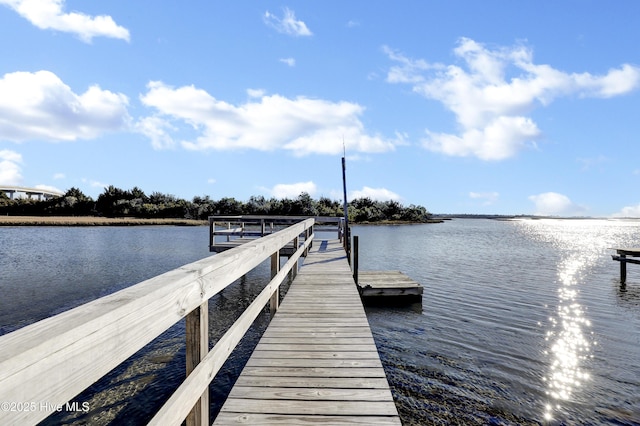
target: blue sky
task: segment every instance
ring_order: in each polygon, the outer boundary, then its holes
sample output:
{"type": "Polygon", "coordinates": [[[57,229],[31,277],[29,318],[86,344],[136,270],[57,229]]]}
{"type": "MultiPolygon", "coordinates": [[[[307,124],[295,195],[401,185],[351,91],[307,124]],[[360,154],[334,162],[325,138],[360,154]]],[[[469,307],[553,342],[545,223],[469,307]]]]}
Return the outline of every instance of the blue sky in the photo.
{"type": "Polygon", "coordinates": [[[640,1],[403,1],[399,2],[339,1],[186,1],[174,2],[126,1],[0,0],[0,184],[67,190],[74,186],[96,199],[106,185],[172,194],[190,200],[195,196],[232,197],[245,201],[252,195],[295,197],[303,190],[315,197],[342,198],[341,157],[346,148],[349,198],[362,196],[424,206],[433,213],[539,214],[640,217],[640,164],[636,158],[640,129],[640,1]]]}

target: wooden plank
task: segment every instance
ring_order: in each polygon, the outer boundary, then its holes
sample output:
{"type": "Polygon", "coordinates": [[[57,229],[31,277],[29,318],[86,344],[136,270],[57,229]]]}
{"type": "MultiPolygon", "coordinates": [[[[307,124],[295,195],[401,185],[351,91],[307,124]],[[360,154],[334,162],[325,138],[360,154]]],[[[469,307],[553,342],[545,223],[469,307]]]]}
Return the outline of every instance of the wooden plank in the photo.
{"type": "Polygon", "coordinates": [[[378,359],[379,356],[377,351],[318,351],[312,352],[295,350],[293,351],[276,351],[262,350],[254,353],[252,357],[257,359],[264,358],[289,359],[301,359],[305,358],[314,359],[349,359],[353,360],[360,359],[378,359]]]}
{"type": "Polygon", "coordinates": [[[344,388],[324,387],[320,388],[310,387],[283,387],[241,386],[235,385],[229,396],[229,397],[234,398],[282,400],[347,401],[388,401],[389,393],[389,389],[381,388],[366,389],[358,388],[344,388]]]}
{"type": "Polygon", "coordinates": [[[345,425],[378,425],[382,426],[387,425],[398,425],[397,417],[393,416],[384,417],[382,416],[373,417],[365,416],[329,416],[325,415],[321,416],[287,415],[278,414],[232,413],[221,413],[216,420],[216,424],[225,425],[235,425],[239,424],[252,425],[295,425],[299,426],[306,425],[317,425],[318,423],[332,425],[338,424],[345,425]]]}
{"type": "Polygon", "coordinates": [[[343,368],[335,368],[315,367],[311,368],[293,367],[245,367],[242,372],[242,375],[261,377],[300,377],[305,378],[314,377],[337,378],[349,378],[353,379],[372,378],[387,378],[382,368],[365,368],[361,367],[343,368]]]}
{"type": "Polygon", "coordinates": [[[632,248],[614,248],[615,251],[616,249],[617,254],[624,255],[626,255],[634,257],[640,257],[640,248],[634,248],[630,247],[632,248]]]}
{"type": "Polygon", "coordinates": [[[393,401],[367,401],[363,400],[347,401],[334,400],[329,401],[310,398],[304,401],[298,400],[259,399],[243,398],[228,398],[223,408],[224,412],[247,413],[280,414],[309,415],[318,415],[323,416],[327,415],[346,416],[392,416],[397,415],[397,411],[393,401]]]}
{"type": "Polygon", "coordinates": [[[307,377],[285,376],[278,376],[266,377],[246,375],[241,375],[236,382],[235,386],[287,387],[291,388],[300,387],[306,388],[311,387],[320,389],[325,388],[345,388],[356,389],[360,388],[369,389],[388,389],[388,383],[385,377],[361,377],[354,381],[352,377],[341,378],[339,377],[307,377]]]}
{"type": "MultiPolygon", "coordinates": [[[[347,350],[358,351],[368,351],[372,349],[370,344],[360,345],[351,344],[337,345],[328,345],[306,345],[305,350],[308,351],[320,351],[318,352],[347,350]]],[[[286,351],[295,350],[300,346],[297,344],[265,344],[259,343],[255,350],[269,350],[286,351]]]]}
{"type": "Polygon", "coordinates": [[[302,349],[310,343],[317,345],[348,345],[352,344],[357,345],[365,345],[367,344],[376,345],[372,337],[349,337],[345,338],[339,337],[322,338],[316,337],[311,338],[307,337],[263,337],[260,342],[265,345],[278,343],[300,345],[302,349]]]}
{"type": "Polygon", "coordinates": [[[285,337],[305,337],[309,338],[322,337],[328,337],[332,338],[341,337],[367,337],[371,336],[370,331],[361,327],[352,327],[346,328],[342,327],[338,328],[334,327],[327,328],[309,327],[297,327],[294,329],[283,327],[274,327],[264,334],[265,337],[276,337],[280,336],[285,337]]]}
{"type": "Polygon", "coordinates": [[[362,297],[383,297],[406,296],[421,296],[423,293],[422,289],[403,289],[385,288],[381,288],[371,289],[365,288],[362,292],[362,297]]]}
{"type": "Polygon", "coordinates": [[[281,359],[275,358],[260,358],[253,358],[248,361],[247,366],[254,367],[280,367],[303,368],[344,368],[348,367],[371,368],[382,368],[381,360],[369,358],[363,359],[339,359],[313,358],[285,358],[281,359]]]}
{"type": "Polygon", "coordinates": [[[248,423],[253,424],[313,424],[317,423],[340,424],[401,424],[359,295],[340,242],[321,244],[322,250],[315,244],[275,315],[242,372],[214,424],[248,423]]]}

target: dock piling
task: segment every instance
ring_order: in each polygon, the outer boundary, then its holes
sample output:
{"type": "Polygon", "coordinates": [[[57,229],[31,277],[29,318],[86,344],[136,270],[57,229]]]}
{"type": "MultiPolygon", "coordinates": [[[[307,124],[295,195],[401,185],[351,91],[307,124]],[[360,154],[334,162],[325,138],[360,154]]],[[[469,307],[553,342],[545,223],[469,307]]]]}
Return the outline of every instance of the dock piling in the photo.
{"type": "Polygon", "coordinates": [[[353,263],[352,267],[353,271],[353,277],[356,284],[357,286],[358,284],[358,279],[359,257],[359,237],[357,236],[353,236],[353,248],[352,246],[353,254],[353,263]]]}

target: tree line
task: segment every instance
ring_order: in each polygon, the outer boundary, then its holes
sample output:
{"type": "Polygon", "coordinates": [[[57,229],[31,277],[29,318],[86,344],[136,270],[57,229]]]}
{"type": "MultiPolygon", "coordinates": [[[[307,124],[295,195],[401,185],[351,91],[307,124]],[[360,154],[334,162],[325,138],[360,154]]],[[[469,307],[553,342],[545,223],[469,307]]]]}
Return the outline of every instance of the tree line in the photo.
{"type": "MultiPolygon", "coordinates": [[[[64,195],[46,200],[38,200],[26,198],[11,199],[0,191],[0,214],[6,215],[55,216],[92,216],[115,217],[158,218],[172,218],[205,220],[211,215],[290,215],[343,217],[344,213],[342,203],[325,197],[314,199],[307,193],[301,193],[297,198],[266,198],[262,196],[252,196],[245,202],[227,196],[216,201],[207,196],[196,196],[190,201],[178,198],[174,196],[157,192],[147,195],[138,186],[127,191],[110,185],[94,200],[75,187],[68,190],[64,195]]],[[[367,197],[351,200],[348,204],[348,219],[355,223],[393,221],[424,222],[430,221],[431,215],[424,206],[414,205],[404,206],[396,201],[377,201],[367,197]]]]}

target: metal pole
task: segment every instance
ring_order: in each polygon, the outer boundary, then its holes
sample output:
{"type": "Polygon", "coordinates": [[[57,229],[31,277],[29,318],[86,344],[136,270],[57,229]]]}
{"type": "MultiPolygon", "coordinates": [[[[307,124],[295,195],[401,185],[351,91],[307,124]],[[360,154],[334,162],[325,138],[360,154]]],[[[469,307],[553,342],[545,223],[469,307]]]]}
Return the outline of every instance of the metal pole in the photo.
{"type": "Polygon", "coordinates": [[[348,208],[347,197],[346,174],[346,163],[344,155],[342,158],[342,166],[343,188],[343,195],[344,197],[343,206],[345,222],[345,230],[344,228],[345,233],[346,243],[345,247],[347,254],[349,260],[350,258],[350,241],[348,221],[348,208]]]}

